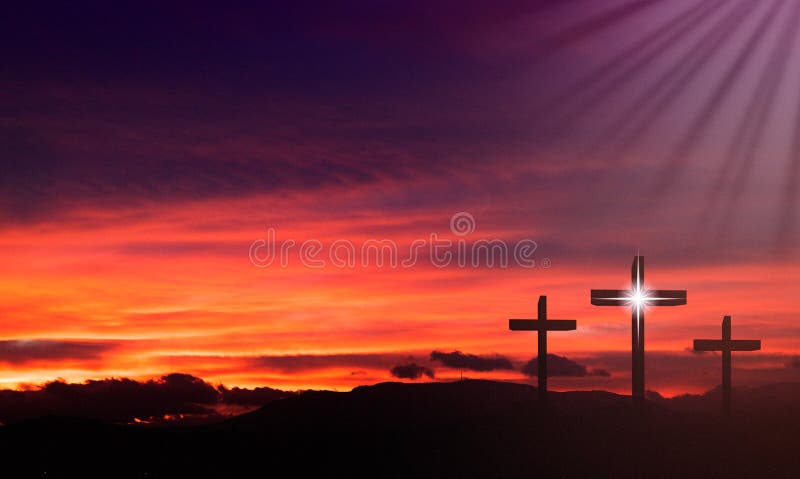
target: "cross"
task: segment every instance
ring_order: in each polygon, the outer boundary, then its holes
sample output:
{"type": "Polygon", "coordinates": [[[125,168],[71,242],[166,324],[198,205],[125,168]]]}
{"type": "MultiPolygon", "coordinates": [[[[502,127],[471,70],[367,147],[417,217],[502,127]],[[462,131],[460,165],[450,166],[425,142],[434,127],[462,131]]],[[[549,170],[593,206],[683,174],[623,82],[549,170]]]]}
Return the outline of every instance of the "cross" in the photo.
{"type": "Polygon", "coordinates": [[[645,394],[644,365],[644,313],[646,306],[672,306],[685,305],[687,301],[687,294],[685,290],[646,290],[644,282],[644,256],[636,255],[632,263],[631,290],[591,290],[591,304],[599,306],[630,306],[632,310],[632,396],[636,402],[644,400],[645,394]]]}
{"type": "Polygon", "coordinates": [[[576,330],[576,320],[565,320],[547,319],[547,296],[541,295],[538,301],[538,319],[509,319],[509,329],[515,331],[538,331],[538,353],[537,357],[538,389],[539,399],[543,401],[546,400],[547,390],[547,331],[567,331],[576,330]]]}
{"type": "Polygon", "coordinates": [[[731,340],[731,316],[724,316],[722,323],[722,340],[700,339],[694,339],[694,351],[722,351],[722,381],[723,403],[723,412],[726,416],[730,416],[731,404],[731,351],[756,351],[761,349],[761,340],[731,340]]]}

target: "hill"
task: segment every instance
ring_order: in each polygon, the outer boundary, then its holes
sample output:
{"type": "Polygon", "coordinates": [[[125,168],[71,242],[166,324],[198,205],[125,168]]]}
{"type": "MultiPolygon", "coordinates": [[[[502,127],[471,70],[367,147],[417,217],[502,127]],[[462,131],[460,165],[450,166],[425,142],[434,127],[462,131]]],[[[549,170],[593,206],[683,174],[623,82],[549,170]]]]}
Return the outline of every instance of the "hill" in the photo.
{"type": "MultiPolygon", "coordinates": [[[[25,467],[28,473],[49,469],[49,477],[244,477],[246,471],[257,471],[262,478],[287,470],[297,476],[323,475],[340,477],[795,477],[800,469],[800,421],[795,409],[777,413],[768,404],[756,407],[739,398],[750,414],[739,414],[730,422],[706,411],[715,401],[714,394],[648,402],[643,408],[632,408],[630,398],[602,391],[551,393],[548,408],[536,403],[536,388],[517,384],[482,381],[467,381],[452,383],[386,383],[357,388],[350,392],[312,391],[272,402],[260,409],[219,424],[177,427],[136,427],[52,418],[16,423],[0,429],[0,444],[10,465],[25,467]]],[[[770,388],[753,389],[752,401],[771,399],[770,388]]],[[[780,397],[792,387],[772,386],[780,397]]]]}

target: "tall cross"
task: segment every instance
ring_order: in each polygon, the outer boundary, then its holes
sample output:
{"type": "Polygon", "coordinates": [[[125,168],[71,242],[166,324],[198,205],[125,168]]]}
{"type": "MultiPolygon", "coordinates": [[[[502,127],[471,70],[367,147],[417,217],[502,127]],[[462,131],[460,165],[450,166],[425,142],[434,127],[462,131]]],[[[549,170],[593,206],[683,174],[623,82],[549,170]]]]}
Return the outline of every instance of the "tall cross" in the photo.
{"type": "Polygon", "coordinates": [[[567,331],[576,330],[576,320],[559,320],[547,318],[547,296],[541,295],[538,301],[538,319],[509,319],[509,329],[515,331],[538,331],[537,373],[538,371],[538,390],[540,400],[545,401],[547,393],[547,331],[567,331]]]}
{"type": "Polygon", "coordinates": [[[722,323],[722,340],[700,339],[694,339],[694,351],[722,351],[722,374],[723,412],[726,416],[730,415],[731,407],[731,351],[756,351],[761,349],[761,340],[731,340],[731,316],[724,316],[722,323]]]}
{"type": "Polygon", "coordinates": [[[687,294],[685,290],[646,290],[644,282],[644,257],[637,255],[633,259],[630,290],[591,290],[591,304],[599,306],[630,306],[632,310],[632,395],[635,401],[642,401],[645,396],[644,361],[644,331],[645,307],[650,306],[672,306],[685,305],[687,301],[687,294]]]}

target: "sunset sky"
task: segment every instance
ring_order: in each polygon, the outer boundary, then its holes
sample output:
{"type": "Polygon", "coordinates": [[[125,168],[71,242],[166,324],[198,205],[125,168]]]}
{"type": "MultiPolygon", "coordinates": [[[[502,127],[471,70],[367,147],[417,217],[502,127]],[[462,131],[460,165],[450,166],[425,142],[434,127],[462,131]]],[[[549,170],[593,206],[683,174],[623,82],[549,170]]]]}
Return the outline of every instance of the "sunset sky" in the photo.
{"type": "Polygon", "coordinates": [[[464,376],[536,383],[519,370],[536,353],[536,334],[508,331],[508,318],[535,317],[537,295],[547,294],[551,318],[578,319],[578,331],[551,333],[549,351],[606,374],[552,378],[551,388],[630,391],[630,313],[627,309],[590,306],[589,289],[628,288],[633,255],[645,255],[648,287],[689,290],[687,306],[647,310],[647,387],[666,395],[705,391],[720,383],[720,357],[689,352],[693,338],[718,338],[723,315],[733,315],[733,338],[763,340],[762,352],[734,354],[735,385],[800,380],[800,247],[797,185],[800,180],[800,84],[800,3],[778,0],[619,0],[604,2],[550,0],[534,2],[347,2],[290,2],[293,6],[232,7],[147,5],[37,8],[0,19],[3,59],[0,77],[0,388],[26,387],[59,378],[74,382],[112,377],[146,379],[177,371],[229,386],[340,389],[392,380],[391,367],[412,362],[435,372],[417,381],[457,379],[463,371],[430,358],[432,350],[511,359],[513,369],[463,372],[464,376]],[[499,240],[509,247],[533,240],[536,266],[436,265],[424,249],[414,265],[336,267],[325,254],[337,239],[359,247],[370,240],[395,242],[402,261],[414,241],[434,235],[443,240],[499,240]],[[278,245],[292,239],[287,264],[255,265],[251,254],[272,228],[278,245]],[[323,244],[324,268],[304,266],[297,249],[308,239],[323,244]],[[450,220],[461,213],[472,215],[474,229],[459,237],[450,220]]]}

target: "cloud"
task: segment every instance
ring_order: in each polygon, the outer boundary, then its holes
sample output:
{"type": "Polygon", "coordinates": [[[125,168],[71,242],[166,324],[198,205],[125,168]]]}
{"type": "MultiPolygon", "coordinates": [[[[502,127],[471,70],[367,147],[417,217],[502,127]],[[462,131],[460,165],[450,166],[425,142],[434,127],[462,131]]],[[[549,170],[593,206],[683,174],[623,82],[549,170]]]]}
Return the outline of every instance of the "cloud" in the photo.
{"type": "MultiPolygon", "coordinates": [[[[607,370],[598,368],[590,371],[585,366],[580,364],[565,357],[552,354],[547,354],[548,361],[547,368],[549,377],[585,377],[589,376],[610,377],[611,375],[607,370]]],[[[527,376],[532,377],[538,375],[538,359],[535,357],[523,365],[521,372],[527,376]]]]}
{"type": "MultiPolygon", "coordinates": [[[[193,10],[193,21],[177,22],[166,29],[138,11],[89,9],[77,19],[70,10],[52,18],[70,17],[68,30],[59,21],[35,35],[19,25],[52,23],[34,11],[15,12],[23,20],[0,24],[19,49],[4,60],[18,77],[7,81],[10,90],[24,88],[26,94],[9,98],[10,121],[0,131],[6,173],[0,180],[0,202],[15,219],[45,219],[54,208],[76,207],[99,200],[120,206],[155,200],[175,201],[333,187],[347,188],[394,179],[411,183],[419,176],[436,177],[457,166],[462,173],[475,164],[496,161],[496,153],[530,137],[530,127],[519,118],[533,119],[531,101],[518,101],[516,90],[468,73],[484,67],[485,49],[499,49],[526,59],[531,52],[514,48],[507,27],[519,26],[519,19],[551,2],[515,2],[488,15],[476,6],[432,6],[429,1],[399,3],[393,16],[362,6],[299,13],[292,8],[254,8],[245,12],[234,9],[223,16],[203,7],[193,10]],[[249,79],[231,84],[209,81],[204,69],[213,64],[227,75],[249,79]],[[63,74],[76,68],[93,80],[74,87],[63,74]],[[193,77],[192,87],[173,92],[164,79],[193,77]],[[140,81],[134,86],[118,81],[133,64],[140,81]],[[29,60],[51,52],[55,44],[61,52],[44,65],[29,60]],[[107,30],[108,18],[121,18],[126,28],[107,30]],[[446,87],[459,101],[443,99],[441,90],[446,87]],[[444,51],[452,61],[445,65],[438,61],[444,51]],[[32,84],[31,78],[49,78],[44,84],[32,84]],[[353,48],[354,43],[373,45],[372,49],[353,48]],[[509,102],[521,107],[520,111],[507,111],[509,102]],[[103,83],[102,92],[90,86],[93,82],[103,83]],[[426,72],[422,83],[414,72],[426,72]],[[265,31],[264,21],[277,26],[265,31]],[[143,50],[143,44],[160,46],[143,50]]],[[[529,40],[540,27],[528,24],[524,29],[529,40]]]]}
{"type": "Polygon", "coordinates": [[[697,355],[702,355],[712,353],[709,351],[695,350],[694,348],[690,347],[686,347],[684,350],[689,353],[697,355]]]}
{"type": "Polygon", "coordinates": [[[513,365],[509,359],[503,356],[483,357],[471,354],[466,354],[459,351],[455,351],[448,353],[437,351],[432,351],[430,357],[431,360],[440,361],[444,366],[456,369],[463,369],[482,372],[497,370],[508,370],[513,369],[513,365]]]}
{"type": "Polygon", "coordinates": [[[221,400],[224,404],[248,406],[261,406],[278,399],[283,399],[296,393],[274,389],[267,387],[257,387],[253,389],[249,389],[236,387],[229,389],[221,385],[217,388],[221,396],[221,400]]]}
{"type": "Polygon", "coordinates": [[[98,359],[106,352],[116,348],[118,344],[113,342],[68,341],[54,340],[35,340],[8,340],[0,341],[0,361],[15,364],[20,364],[38,361],[71,359],[84,360],[98,359]]]}
{"type": "Polygon", "coordinates": [[[69,384],[62,381],[49,382],[36,391],[0,391],[0,415],[4,421],[48,415],[95,418],[119,422],[129,422],[137,418],[162,417],[166,415],[199,414],[212,414],[210,407],[218,402],[218,393],[214,387],[198,378],[189,375],[176,373],[164,376],[157,380],[139,382],[129,379],[114,379],[90,380],[80,384],[69,384]]]}
{"type": "Polygon", "coordinates": [[[286,373],[298,372],[310,370],[317,370],[335,367],[346,367],[355,369],[388,369],[406,356],[398,354],[368,353],[364,354],[331,354],[309,355],[290,355],[260,356],[249,359],[254,366],[277,370],[286,373]]]}
{"type": "Polygon", "coordinates": [[[424,375],[430,378],[434,378],[434,373],[431,369],[424,366],[420,366],[413,362],[396,365],[389,370],[393,376],[403,379],[410,379],[414,380],[418,379],[424,375]]]}
{"type": "Polygon", "coordinates": [[[791,369],[800,369],[800,356],[793,356],[785,362],[785,364],[786,368],[791,369]]]}
{"type": "Polygon", "coordinates": [[[265,388],[258,388],[251,390],[239,388],[228,389],[223,386],[217,388],[199,378],[187,374],[173,373],[157,379],[142,382],[125,378],[115,379],[90,380],[79,384],[60,381],[49,382],[37,389],[21,391],[11,390],[0,390],[0,421],[4,422],[51,415],[97,419],[120,423],[131,422],[135,420],[150,421],[161,421],[168,417],[180,418],[191,416],[211,419],[220,417],[215,408],[219,405],[236,405],[259,406],[294,393],[265,388]]]}

